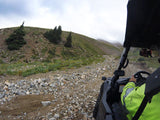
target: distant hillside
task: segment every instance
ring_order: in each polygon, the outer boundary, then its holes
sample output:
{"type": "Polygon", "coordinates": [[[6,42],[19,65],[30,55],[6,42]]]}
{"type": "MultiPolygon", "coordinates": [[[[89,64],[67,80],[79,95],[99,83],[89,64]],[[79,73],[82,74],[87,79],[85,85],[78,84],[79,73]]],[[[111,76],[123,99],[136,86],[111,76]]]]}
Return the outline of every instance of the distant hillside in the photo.
{"type": "Polygon", "coordinates": [[[106,53],[108,55],[118,56],[122,54],[121,53],[123,49],[122,45],[117,43],[115,43],[113,44],[104,40],[98,39],[98,43],[97,44],[100,48],[100,49],[106,53]]]}
{"type": "Polygon", "coordinates": [[[149,68],[153,70],[151,71],[153,71],[159,67],[159,61],[158,63],[159,56],[158,51],[154,50],[152,50],[152,57],[148,57],[140,56],[140,50],[142,49],[138,48],[131,48],[129,52],[128,57],[130,61],[130,63],[135,64],[137,64],[144,68],[149,68]]]}
{"type": "Polygon", "coordinates": [[[0,29],[0,61],[1,63],[20,62],[25,62],[44,61],[53,61],[57,59],[71,59],[69,58],[77,59],[80,57],[84,57],[84,58],[96,55],[105,55],[103,54],[112,55],[119,55],[121,49],[115,46],[104,41],[98,41],[94,39],[78,34],[74,33],[72,33],[72,42],[73,46],[72,48],[68,48],[64,47],[64,44],[69,33],[64,31],[62,33],[62,42],[58,45],[53,44],[48,41],[43,35],[45,32],[49,30],[49,29],[36,28],[30,27],[25,27],[25,33],[26,31],[25,39],[27,43],[27,44],[23,46],[20,50],[10,51],[7,48],[7,46],[5,42],[5,39],[9,37],[9,35],[17,28],[12,28],[0,29]]]}

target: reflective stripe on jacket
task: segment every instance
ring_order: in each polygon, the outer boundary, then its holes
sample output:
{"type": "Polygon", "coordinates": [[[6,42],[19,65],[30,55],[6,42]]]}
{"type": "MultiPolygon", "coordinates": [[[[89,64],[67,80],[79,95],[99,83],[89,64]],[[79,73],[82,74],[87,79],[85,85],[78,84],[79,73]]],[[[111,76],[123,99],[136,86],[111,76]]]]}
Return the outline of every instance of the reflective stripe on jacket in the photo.
{"type": "MultiPolygon", "coordinates": [[[[136,87],[135,84],[136,83],[130,82],[123,88],[123,91],[121,95],[121,101],[122,103],[128,111],[130,113],[127,116],[129,120],[131,120],[134,116],[140,105],[144,97],[145,85],[146,84],[141,85],[140,87],[136,87]]],[[[152,97],[151,103],[148,103],[142,114],[139,119],[140,120],[160,120],[160,93],[159,93],[152,97]]]]}

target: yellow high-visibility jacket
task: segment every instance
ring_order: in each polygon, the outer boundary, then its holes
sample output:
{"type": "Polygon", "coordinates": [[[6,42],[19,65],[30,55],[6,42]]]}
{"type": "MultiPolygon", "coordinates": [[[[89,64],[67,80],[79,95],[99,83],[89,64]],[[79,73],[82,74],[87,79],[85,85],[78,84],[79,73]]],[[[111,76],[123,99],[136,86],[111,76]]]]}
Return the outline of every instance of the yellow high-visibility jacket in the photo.
{"type": "MultiPolygon", "coordinates": [[[[127,116],[129,120],[131,120],[134,116],[138,109],[145,95],[144,96],[145,87],[146,85],[144,84],[139,87],[139,86],[136,87],[134,82],[129,82],[123,89],[123,91],[121,95],[121,98],[122,106],[123,104],[128,111],[129,112],[127,116]]],[[[159,93],[153,96],[151,102],[152,103],[147,103],[147,104],[144,110],[139,119],[140,120],[160,120],[160,91],[159,93]]]]}

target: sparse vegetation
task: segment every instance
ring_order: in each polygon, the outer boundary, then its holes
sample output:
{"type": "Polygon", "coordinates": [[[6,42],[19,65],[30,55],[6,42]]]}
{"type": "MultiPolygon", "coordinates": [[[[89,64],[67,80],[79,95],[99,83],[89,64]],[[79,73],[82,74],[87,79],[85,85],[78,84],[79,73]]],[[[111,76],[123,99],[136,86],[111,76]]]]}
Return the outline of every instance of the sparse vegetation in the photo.
{"type": "MultiPolygon", "coordinates": [[[[0,53],[0,58],[1,62],[0,67],[0,74],[3,75],[15,75],[26,76],[34,74],[47,72],[52,71],[59,69],[70,69],[80,67],[84,65],[88,65],[94,62],[100,62],[104,60],[102,56],[106,53],[100,49],[102,45],[106,44],[104,43],[100,43],[97,41],[91,38],[81,35],[72,32],[72,34],[68,32],[63,31],[62,33],[61,28],[62,27],[58,27],[57,32],[61,33],[61,37],[62,41],[61,44],[52,44],[42,35],[48,31],[50,30],[46,29],[26,27],[24,29],[26,34],[25,35],[24,40],[28,43],[19,50],[15,51],[10,51],[5,48],[7,48],[5,44],[1,45],[0,44],[0,49],[3,49],[0,53]],[[64,42],[69,36],[69,34],[72,40],[72,47],[64,47],[64,42]]],[[[0,35],[0,36],[4,42],[7,38],[12,32],[18,28],[7,28],[9,29],[4,29],[5,35],[1,34],[0,35]]],[[[113,48],[110,49],[114,49],[114,46],[113,48]]]]}
{"type": "Polygon", "coordinates": [[[3,64],[4,63],[2,59],[0,59],[0,64],[3,64]]]}
{"type": "Polygon", "coordinates": [[[47,51],[48,50],[46,46],[45,48],[42,49],[41,52],[44,56],[47,51]]]}
{"type": "Polygon", "coordinates": [[[49,55],[54,56],[56,51],[56,48],[54,48],[48,51],[49,55]]]}
{"type": "Polygon", "coordinates": [[[0,64],[0,75],[8,74],[9,75],[21,75],[25,77],[33,74],[41,73],[45,73],[51,71],[55,71],[55,70],[76,68],[81,67],[81,66],[90,64],[94,62],[101,62],[105,59],[101,56],[94,56],[96,57],[92,57],[85,59],[87,58],[83,58],[75,60],[71,59],[65,60],[56,60],[53,62],[41,62],[27,63],[23,63],[7,64],[0,64]]]}

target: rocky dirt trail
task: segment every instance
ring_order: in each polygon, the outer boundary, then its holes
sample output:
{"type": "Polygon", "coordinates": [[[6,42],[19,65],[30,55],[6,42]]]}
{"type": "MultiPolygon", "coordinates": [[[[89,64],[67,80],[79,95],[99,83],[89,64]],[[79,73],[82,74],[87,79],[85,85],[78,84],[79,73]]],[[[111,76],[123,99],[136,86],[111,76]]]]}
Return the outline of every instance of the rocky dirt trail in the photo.
{"type": "MultiPolygon", "coordinates": [[[[114,59],[114,57],[109,56],[105,56],[106,60],[102,63],[93,64],[89,66],[87,66],[77,69],[73,69],[65,71],[59,71],[36,75],[25,78],[16,79],[3,79],[0,84],[0,120],[24,120],[22,119],[29,120],[87,120],[92,120],[92,113],[94,105],[98,95],[100,86],[103,81],[101,79],[102,76],[111,77],[119,62],[119,61],[114,59]]],[[[126,70],[128,75],[130,76],[136,72],[140,70],[137,66],[131,65],[126,70]]]]}

